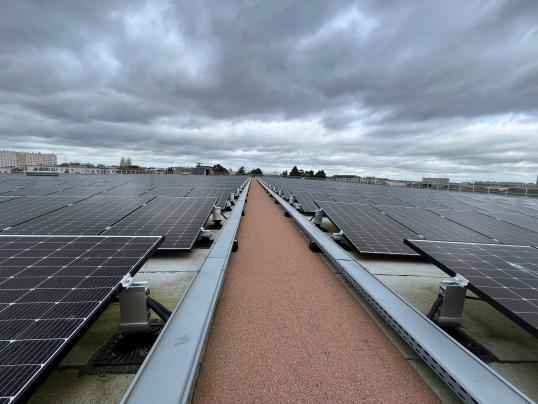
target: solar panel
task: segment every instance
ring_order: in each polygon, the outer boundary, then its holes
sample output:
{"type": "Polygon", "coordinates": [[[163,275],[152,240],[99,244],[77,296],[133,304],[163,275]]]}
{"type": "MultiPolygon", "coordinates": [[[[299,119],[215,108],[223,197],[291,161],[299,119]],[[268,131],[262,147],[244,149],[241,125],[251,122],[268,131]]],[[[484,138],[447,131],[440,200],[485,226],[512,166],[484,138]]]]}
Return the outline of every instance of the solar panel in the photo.
{"type": "Polygon", "coordinates": [[[9,201],[15,199],[19,198],[19,196],[0,196],[0,203],[9,201]]]}
{"type": "Polygon", "coordinates": [[[330,195],[334,201],[340,202],[355,203],[364,204],[368,204],[371,202],[365,198],[360,195],[356,194],[332,194],[330,195]]]}
{"type": "Polygon", "coordinates": [[[0,302],[0,401],[12,402],[22,398],[32,384],[36,382],[81,334],[84,327],[94,320],[120,288],[122,278],[127,275],[134,275],[161,242],[162,237],[50,236],[0,236],[0,302]]]}
{"type": "Polygon", "coordinates": [[[84,197],[60,197],[44,196],[42,197],[27,197],[19,198],[2,203],[0,211],[0,229],[4,229],[11,226],[17,225],[45,214],[64,207],[71,203],[79,202],[84,197]]]}
{"type": "Polygon", "coordinates": [[[401,198],[411,205],[415,207],[426,208],[438,208],[442,209],[444,207],[443,206],[436,202],[428,199],[419,199],[411,198],[405,197],[407,198],[401,198]]]}
{"type": "Polygon", "coordinates": [[[46,196],[55,193],[66,187],[60,188],[52,184],[50,185],[28,187],[8,192],[2,194],[8,196],[46,196]]]}
{"type": "Polygon", "coordinates": [[[314,192],[298,191],[294,191],[293,194],[295,198],[300,205],[303,212],[308,213],[312,213],[319,209],[319,207],[315,201],[320,201],[331,200],[330,196],[326,193],[322,192],[314,192]]]}
{"type": "Polygon", "coordinates": [[[316,201],[330,219],[344,234],[360,253],[383,254],[408,255],[419,255],[403,243],[404,238],[417,238],[417,235],[410,230],[381,212],[370,205],[364,205],[325,201],[316,201]]]}
{"type": "Polygon", "coordinates": [[[489,243],[493,242],[491,239],[436,214],[421,208],[408,207],[399,207],[379,206],[376,208],[383,211],[389,216],[425,239],[434,240],[454,241],[475,242],[489,243]]]}
{"type": "Polygon", "coordinates": [[[89,197],[95,195],[104,191],[110,187],[88,187],[78,186],[66,189],[65,189],[54,194],[54,196],[82,196],[89,197]]]}
{"type": "Polygon", "coordinates": [[[190,250],[212,211],[216,198],[191,197],[179,198],[159,196],[117,223],[103,234],[126,235],[167,235],[160,249],[190,250]]]}
{"type": "Polygon", "coordinates": [[[230,197],[232,190],[231,188],[222,188],[200,187],[196,187],[187,195],[190,197],[214,197],[218,198],[216,204],[219,207],[223,208],[230,197]]]}
{"type": "Polygon", "coordinates": [[[109,227],[140,207],[151,199],[151,197],[133,197],[95,196],[80,202],[55,211],[6,230],[4,232],[10,234],[30,234],[83,235],[98,235],[104,231],[109,227]]]}
{"type": "Polygon", "coordinates": [[[536,336],[538,336],[538,249],[532,247],[494,244],[458,243],[418,240],[405,240],[409,245],[426,257],[451,276],[459,275],[463,277],[469,282],[468,287],[499,310],[536,336]]]}
{"type": "Polygon", "coordinates": [[[129,183],[113,188],[109,189],[102,193],[102,196],[138,196],[151,189],[153,187],[147,184],[133,183],[129,183]]]}
{"type": "Polygon", "coordinates": [[[482,214],[493,217],[497,219],[520,227],[531,231],[538,232],[538,218],[532,217],[524,214],[513,212],[515,213],[493,212],[482,212],[482,214]]]}
{"type": "Polygon", "coordinates": [[[538,245],[538,233],[533,232],[511,224],[496,219],[492,217],[477,212],[465,211],[443,210],[431,210],[434,212],[475,231],[487,236],[504,244],[527,245],[538,245]]]}
{"type": "Polygon", "coordinates": [[[163,196],[180,197],[184,197],[192,190],[193,186],[157,186],[143,195],[146,196],[163,196]]]}
{"type": "Polygon", "coordinates": [[[451,209],[462,210],[475,210],[475,208],[471,205],[465,203],[458,200],[445,198],[443,199],[436,200],[438,203],[446,207],[451,209]]]}
{"type": "Polygon", "coordinates": [[[399,199],[390,197],[380,196],[374,196],[366,195],[367,199],[373,204],[375,205],[392,206],[411,206],[411,205],[399,199]]]}

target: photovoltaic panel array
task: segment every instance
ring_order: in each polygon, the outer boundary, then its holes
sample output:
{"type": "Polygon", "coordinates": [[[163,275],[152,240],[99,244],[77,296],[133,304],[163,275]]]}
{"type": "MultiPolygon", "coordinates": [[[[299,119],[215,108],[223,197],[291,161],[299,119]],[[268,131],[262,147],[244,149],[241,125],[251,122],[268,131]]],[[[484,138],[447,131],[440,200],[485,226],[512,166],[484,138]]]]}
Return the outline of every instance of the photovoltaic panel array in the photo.
{"type": "Polygon", "coordinates": [[[425,239],[432,240],[473,242],[492,243],[492,239],[433,213],[422,208],[386,206],[379,206],[378,209],[384,212],[389,216],[425,239]]]}
{"type": "Polygon", "coordinates": [[[220,188],[200,187],[196,187],[187,195],[190,197],[216,197],[217,199],[216,205],[221,208],[225,207],[227,201],[229,200],[232,190],[231,188],[220,188]]]}
{"type": "Polygon", "coordinates": [[[9,201],[15,199],[19,198],[19,196],[0,196],[0,203],[9,201]]]}
{"type": "Polygon", "coordinates": [[[12,234],[25,234],[29,235],[33,234],[74,235],[98,235],[104,231],[109,227],[140,207],[151,199],[151,197],[133,197],[129,196],[121,197],[115,197],[95,196],[91,198],[55,211],[6,230],[5,233],[12,234]]]}
{"type": "Polygon", "coordinates": [[[13,402],[21,398],[50,366],[57,361],[105,307],[113,296],[119,291],[122,279],[125,275],[134,275],[160,243],[163,237],[51,236],[0,236],[0,401],[13,402]]]}
{"type": "Polygon", "coordinates": [[[147,184],[133,183],[128,183],[123,185],[109,189],[103,192],[101,196],[138,196],[144,193],[153,187],[147,184]]]}
{"type": "Polygon", "coordinates": [[[420,199],[406,198],[406,201],[411,205],[415,207],[426,208],[435,208],[442,209],[445,207],[436,202],[426,199],[420,199]]]}
{"type": "Polygon", "coordinates": [[[192,190],[193,186],[160,186],[153,188],[142,195],[144,196],[163,196],[180,197],[184,197],[192,190]]]}
{"type": "Polygon", "coordinates": [[[16,190],[5,193],[2,195],[21,196],[45,196],[50,195],[55,193],[68,187],[64,186],[65,187],[57,187],[48,185],[50,186],[41,186],[29,187],[16,190]]]}
{"type": "Polygon", "coordinates": [[[4,229],[11,226],[14,226],[64,207],[71,203],[78,202],[85,197],[67,197],[45,196],[43,197],[29,197],[19,198],[2,203],[0,211],[0,229],[4,229]]]}
{"type": "Polygon", "coordinates": [[[515,212],[524,214],[538,218],[538,206],[533,207],[520,204],[516,205],[509,206],[509,208],[515,212]]]}
{"type": "Polygon", "coordinates": [[[390,197],[378,196],[367,196],[367,198],[370,202],[371,203],[375,205],[392,206],[406,206],[410,207],[411,205],[399,199],[390,197]]]}
{"type": "Polygon", "coordinates": [[[434,212],[453,221],[491,238],[505,244],[538,246],[538,233],[533,232],[511,224],[496,219],[490,216],[485,215],[478,212],[466,211],[444,210],[431,210],[434,212]]]}
{"type": "Polygon", "coordinates": [[[364,204],[370,204],[371,202],[367,199],[361,196],[362,195],[352,194],[330,194],[331,197],[334,201],[339,202],[353,203],[364,204]]]}
{"type": "Polygon", "coordinates": [[[471,210],[475,209],[473,206],[457,200],[453,199],[443,198],[445,199],[441,199],[437,200],[437,202],[445,207],[450,209],[461,210],[471,210]]]}
{"type": "Polygon", "coordinates": [[[80,186],[78,187],[72,187],[58,192],[53,195],[56,196],[82,196],[89,197],[95,195],[104,191],[110,187],[84,187],[80,186]]]}
{"type": "Polygon", "coordinates": [[[487,215],[511,224],[536,232],[538,232],[538,218],[519,213],[515,213],[487,212],[482,213],[487,215]]]}
{"type": "Polygon", "coordinates": [[[381,212],[370,205],[364,205],[325,201],[316,201],[330,219],[344,234],[360,253],[383,254],[410,255],[419,255],[403,243],[404,238],[417,238],[417,235],[410,230],[381,212]]]}
{"type": "Polygon", "coordinates": [[[114,235],[166,235],[166,239],[159,248],[163,249],[190,250],[212,211],[217,198],[190,197],[180,198],[159,196],[117,223],[104,233],[114,235]]]}
{"type": "Polygon", "coordinates": [[[538,337],[538,249],[532,247],[494,244],[458,243],[418,240],[405,240],[409,245],[438,266],[451,276],[458,274],[468,280],[470,289],[533,334],[538,337]]]}
{"type": "Polygon", "coordinates": [[[301,206],[302,211],[306,213],[312,213],[319,209],[319,207],[315,201],[331,201],[330,197],[327,193],[319,192],[307,192],[299,191],[293,193],[294,197],[301,206]]]}

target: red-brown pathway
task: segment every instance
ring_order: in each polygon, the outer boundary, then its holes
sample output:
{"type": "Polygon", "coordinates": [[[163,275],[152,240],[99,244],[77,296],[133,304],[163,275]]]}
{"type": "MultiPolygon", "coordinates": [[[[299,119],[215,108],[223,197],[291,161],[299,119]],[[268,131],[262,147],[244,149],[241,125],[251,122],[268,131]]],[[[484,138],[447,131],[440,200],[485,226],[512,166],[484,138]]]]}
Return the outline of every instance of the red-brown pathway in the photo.
{"type": "Polygon", "coordinates": [[[271,200],[257,182],[253,181],[238,233],[239,251],[232,255],[193,397],[195,403],[259,403],[316,402],[330,403],[353,402],[395,402],[426,403],[438,401],[435,395],[393,345],[330,269],[320,255],[309,251],[307,241],[290,219],[284,217],[282,209],[271,200]]]}

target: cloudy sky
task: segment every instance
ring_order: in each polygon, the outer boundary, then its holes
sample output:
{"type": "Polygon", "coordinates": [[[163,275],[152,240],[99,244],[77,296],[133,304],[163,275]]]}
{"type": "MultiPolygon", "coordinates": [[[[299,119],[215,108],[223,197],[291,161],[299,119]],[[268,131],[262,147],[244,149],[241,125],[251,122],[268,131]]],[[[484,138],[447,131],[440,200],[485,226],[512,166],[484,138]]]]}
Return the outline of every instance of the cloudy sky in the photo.
{"type": "Polygon", "coordinates": [[[350,173],[403,178],[437,175],[460,179],[487,179],[535,181],[538,168],[538,0],[474,1],[238,1],[144,1],[0,0],[0,148],[47,151],[61,155],[60,159],[118,164],[121,155],[131,156],[134,163],[159,166],[222,162],[226,167],[260,167],[268,171],[281,171],[294,163],[306,169],[325,169],[329,174],[350,173]]]}

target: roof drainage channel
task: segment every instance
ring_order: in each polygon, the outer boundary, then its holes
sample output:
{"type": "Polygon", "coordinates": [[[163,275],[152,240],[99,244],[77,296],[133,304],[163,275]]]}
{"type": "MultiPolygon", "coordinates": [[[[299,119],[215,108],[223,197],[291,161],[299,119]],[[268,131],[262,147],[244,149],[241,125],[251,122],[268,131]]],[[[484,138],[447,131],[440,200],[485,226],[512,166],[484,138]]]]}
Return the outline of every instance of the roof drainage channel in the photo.
{"type": "Polygon", "coordinates": [[[230,215],[213,244],[207,257],[186,293],[171,315],[159,337],[129,387],[121,402],[125,404],[145,404],[158,398],[159,403],[189,403],[196,380],[217,303],[244,206],[250,184],[249,180],[243,189],[230,215]]]}
{"type": "Polygon", "coordinates": [[[262,181],[257,180],[284,209],[308,237],[315,242],[330,260],[390,325],[458,396],[466,403],[490,403],[494,402],[533,403],[530,399],[500,375],[463,347],[398,295],[384,285],[365,269],[344,250],[293,207],[269,188],[262,181]]]}

